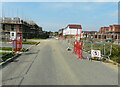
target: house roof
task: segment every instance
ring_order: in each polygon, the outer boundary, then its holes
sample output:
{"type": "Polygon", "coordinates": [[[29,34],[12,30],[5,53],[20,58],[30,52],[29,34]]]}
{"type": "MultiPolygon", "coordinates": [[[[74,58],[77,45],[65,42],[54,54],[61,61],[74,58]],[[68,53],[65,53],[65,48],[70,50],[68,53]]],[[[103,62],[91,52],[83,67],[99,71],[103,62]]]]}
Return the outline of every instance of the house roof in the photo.
{"type": "Polygon", "coordinates": [[[108,27],[103,27],[106,28],[110,28],[108,27]]]}
{"type": "Polygon", "coordinates": [[[113,26],[112,25],[108,25],[110,26],[108,27],[112,29],[113,26]]]}
{"type": "Polygon", "coordinates": [[[120,25],[112,25],[116,28],[119,28],[120,30],[120,25]]]}
{"type": "Polygon", "coordinates": [[[69,24],[67,27],[69,26],[69,28],[73,28],[78,29],[76,28],[81,29],[82,29],[81,25],[75,25],[69,24]]]}
{"type": "Polygon", "coordinates": [[[82,31],[85,33],[97,33],[97,31],[82,31]]]}

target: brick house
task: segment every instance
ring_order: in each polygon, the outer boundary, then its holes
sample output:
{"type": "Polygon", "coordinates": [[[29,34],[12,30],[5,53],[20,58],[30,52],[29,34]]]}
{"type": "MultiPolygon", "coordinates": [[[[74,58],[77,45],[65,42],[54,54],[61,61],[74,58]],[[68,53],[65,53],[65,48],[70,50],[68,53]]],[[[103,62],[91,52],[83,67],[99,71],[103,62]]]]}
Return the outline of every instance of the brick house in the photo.
{"type": "Polygon", "coordinates": [[[114,40],[120,40],[120,25],[109,25],[109,27],[101,27],[99,31],[99,33],[98,31],[96,35],[94,35],[94,39],[108,40],[111,40],[109,39],[114,40]]]}
{"type": "Polygon", "coordinates": [[[117,40],[117,39],[120,40],[120,25],[110,25],[109,27],[109,31],[105,32],[108,34],[107,38],[110,39],[111,38],[117,40]]]}

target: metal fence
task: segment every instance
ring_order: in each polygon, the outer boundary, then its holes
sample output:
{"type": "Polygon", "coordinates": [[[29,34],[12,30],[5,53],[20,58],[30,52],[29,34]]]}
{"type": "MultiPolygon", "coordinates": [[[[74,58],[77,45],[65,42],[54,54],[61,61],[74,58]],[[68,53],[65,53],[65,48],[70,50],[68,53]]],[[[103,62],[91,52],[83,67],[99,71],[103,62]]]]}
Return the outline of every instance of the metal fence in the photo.
{"type": "MultiPolygon", "coordinates": [[[[117,45],[110,43],[94,42],[92,41],[82,40],[83,42],[83,56],[84,58],[91,57],[91,50],[100,50],[101,52],[101,57],[107,59],[115,61],[119,63],[120,63],[120,45],[117,45]]],[[[68,39],[64,40],[67,46],[71,47],[73,50],[73,45],[75,40],[73,39],[68,39]]]]}
{"type": "Polygon", "coordinates": [[[90,54],[91,54],[91,50],[100,50],[101,52],[101,57],[102,57],[110,59],[110,58],[112,51],[112,44],[110,43],[101,43],[88,41],[83,41],[84,43],[84,51],[90,54]]]}

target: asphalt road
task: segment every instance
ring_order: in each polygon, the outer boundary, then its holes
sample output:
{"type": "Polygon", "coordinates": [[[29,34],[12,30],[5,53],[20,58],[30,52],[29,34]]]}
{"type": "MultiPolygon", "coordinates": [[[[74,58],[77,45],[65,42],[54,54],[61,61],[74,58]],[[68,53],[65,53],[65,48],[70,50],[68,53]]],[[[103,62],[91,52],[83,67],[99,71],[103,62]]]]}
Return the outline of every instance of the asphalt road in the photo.
{"type": "Polygon", "coordinates": [[[12,62],[2,69],[2,84],[5,85],[118,85],[118,71],[115,69],[104,64],[100,62],[92,62],[88,60],[83,60],[79,59],[78,60],[76,55],[72,54],[72,51],[66,51],[67,44],[66,46],[65,43],[57,40],[49,39],[50,40],[45,40],[40,43],[39,45],[34,47],[29,51],[20,56],[15,62],[12,62]]]}

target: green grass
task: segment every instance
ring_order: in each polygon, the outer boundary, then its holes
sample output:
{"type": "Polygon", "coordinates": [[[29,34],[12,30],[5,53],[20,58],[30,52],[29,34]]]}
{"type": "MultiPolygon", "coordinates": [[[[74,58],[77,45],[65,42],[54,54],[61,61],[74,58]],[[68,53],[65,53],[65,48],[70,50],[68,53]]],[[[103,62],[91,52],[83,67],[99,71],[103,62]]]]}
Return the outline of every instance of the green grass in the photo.
{"type": "Polygon", "coordinates": [[[12,48],[10,47],[0,47],[0,50],[3,50],[12,51],[12,48]]]}
{"type": "Polygon", "coordinates": [[[20,49],[20,52],[26,52],[26,49],[24,47],[21,51],[20,49]]]}
{"type": "Polygon", "coordinates": [[[15,55],[17,54],[13,53],[15,54],[10,53],[9,54],[3,57],[2,58],[3,61],[5,61],[10,58],[14,56],[15,55]]]}
{"type": "Polygon", "coordinates": [[[9,42],[11,41],[6,41],[2,40],[1,42],[9,42]]]}
{"type": "Polygon", "coordinates": [[[120,64],[120,57],[111,57],[111,61],[112,60],[120,64]]]}
{"type": "Polygon", "coordinates": [[[37,42],[27,41],[23,41],[22,44],[28,44],[33,45],[37,44],[37,42]]]}
{"type": "MultiPolygon", "coordinates": [[[[112,52],[110,58],[112,60],[118,63],[120,63],[120,46],[118,45],[114,45],[113,43],[112,48],[112,52]]],[[[104,52],[104,45],[102,44],[94,44],[93,47],[93,49],[97,50],[101,50],[102,55],[104,52]]],[[[110,51],[111,45],[106,44],[105,47],[106,47],[105,51],[106,49],[106,55],[109,55],[110,53],[110,51]]],[[[88,48],[86,49],[85,50],[87,53],[90,49],[91,51],[91,44],[86,44],[85,43],[84,48],[88,48]]]]}
{"type": "MultiPolygon", "coordinates": [[[[14,56],[14,55],[17,55],[14,53],[13,55],[12,53],[8,53],[8,52],[2,52],[0,53],[0,57],[2,57],[2,60],[5,61],[8,59],[14,56]],[[6,56],[3,56],[3,55],[6,55],[6,56]],[[7,56],[6,54],[8,54],[7,56]],[[3,56],[3,57],[2,56],[3,56]]],[[[26,49],[24,48],[20,52],[26,52],[26,49]]],[[[4,48],[4,49],[7,49],[7,48],[4,48]]]]}
{"type": "MultiPolygon", "coordinates": [[[[0,50],[11,51],[12,51],[12,48],[10,47],[0,47],[0,50]]],[[[26,52],[26,49],[24,47],[21,51],[20,49],[20,52],[26,52]]],[[[5,55],[3,54],[7,52],[3,52],[1,53],[0,54],[1,55],[5,55]]]]}
{"type": "Polygon", "coordinates": [[[8,52],[2,52],[2,55],[8,54],[8,52]]]}
{"type": "Polygon", "coordinates": [[[0,53],[0,57],[1,57],[6,54],[8,54],[8,52],[2,52],[0,53]]]}
{"type": "MultiPolygon", "coordinates": [[[[112,52],[110,58],[112,60],[118,63],[120,63],[120,46],[118,45],[116,45],[112,44],[112,52]]],[[[102,44],[93,44],[93,49],[96,50],[100,50],[102,55],[103,54],[104,54],[104,45],[102,44]]],[[[84,45],[84,51],[89,53],[90,54],[91,47],[91,43],[87,43],[85,44],[84,45]]],[[[107,44],[105,46],[106,47],[105,52],[106,50],[106,55],[110,55],[110,53],[111,45],[107,44]]]]}

